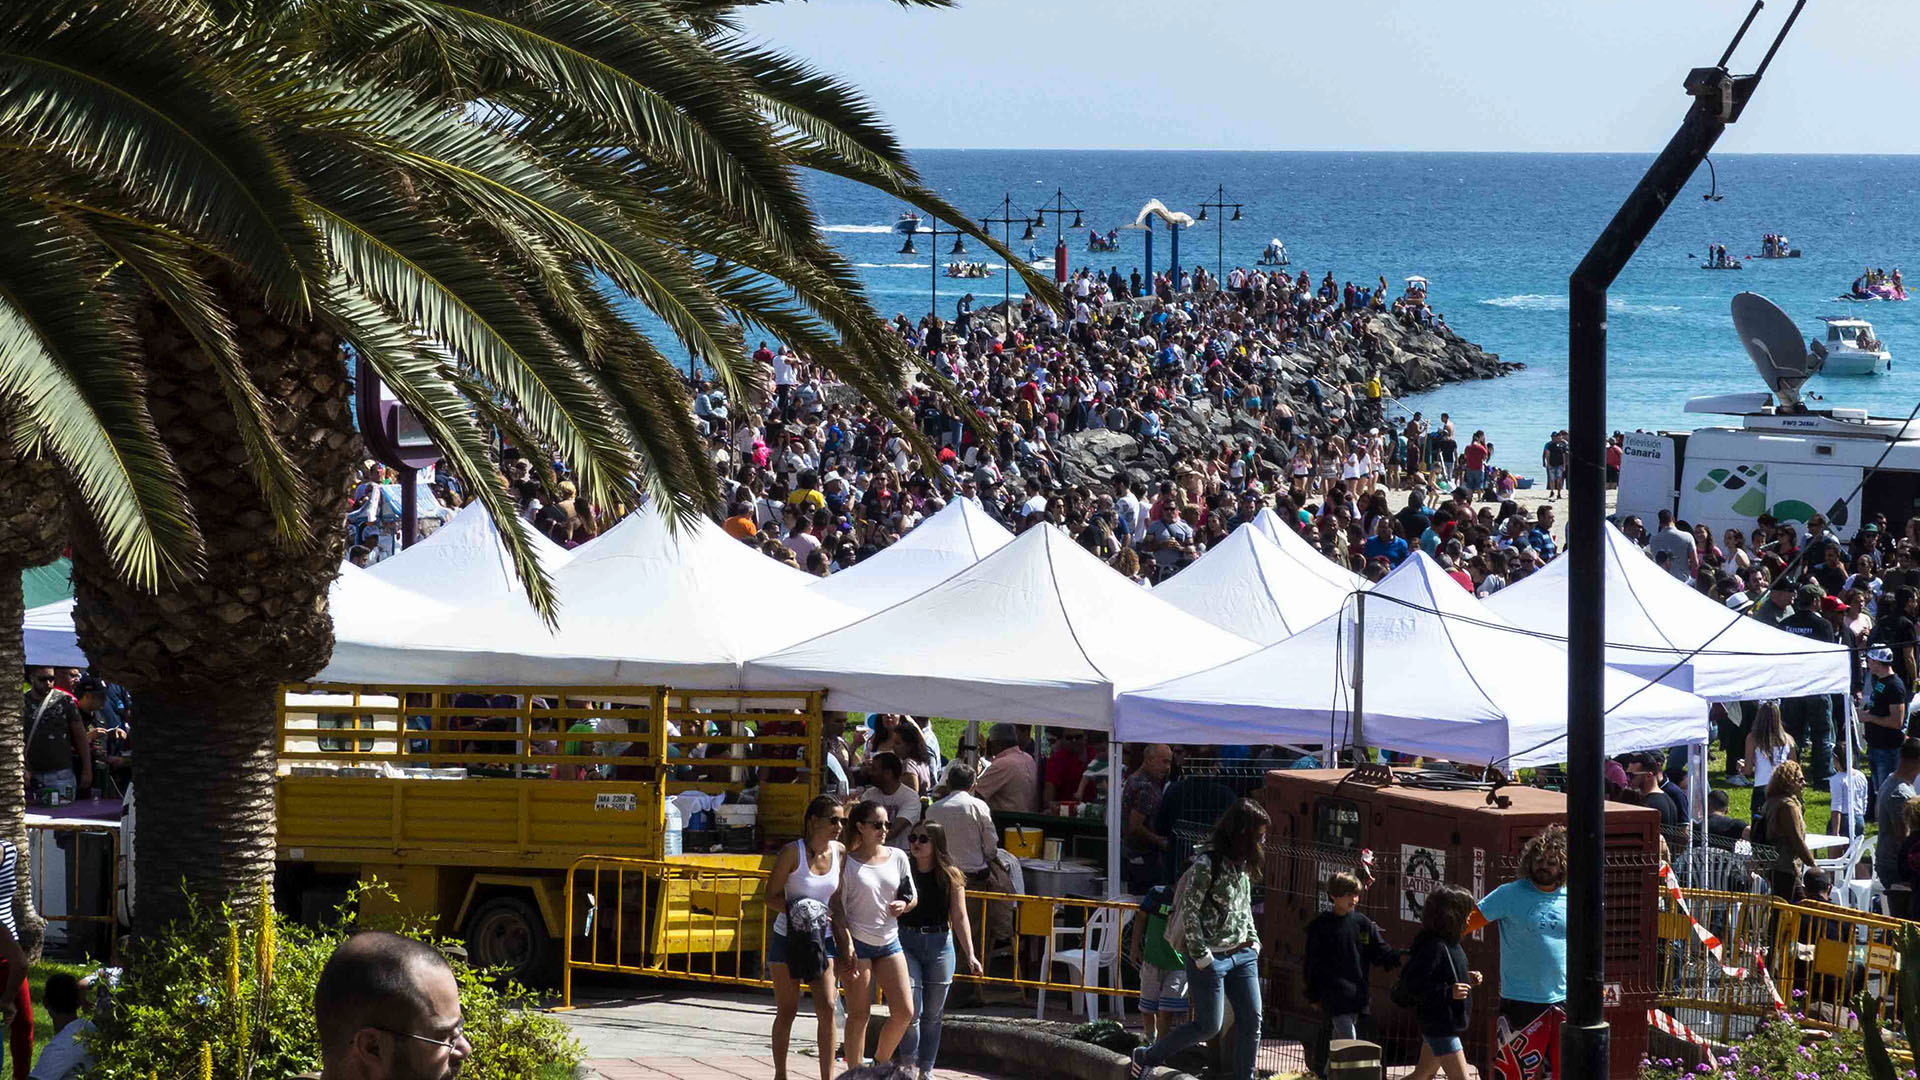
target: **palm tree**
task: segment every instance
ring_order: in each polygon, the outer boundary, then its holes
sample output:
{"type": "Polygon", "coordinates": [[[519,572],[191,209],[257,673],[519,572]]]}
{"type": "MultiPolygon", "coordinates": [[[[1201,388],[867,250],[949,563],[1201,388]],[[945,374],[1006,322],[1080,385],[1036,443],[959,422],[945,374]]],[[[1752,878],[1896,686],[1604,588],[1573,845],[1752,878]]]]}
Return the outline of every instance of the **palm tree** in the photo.
{"type": "Polygon", "coordinates": [[[91,662],[136,695],[142,826],[136,876],[141,929],[177,918],[187,897],[217,901],[272,872],[273,692],[322,668],[333,644],[325,597],[341,557],[351,464],[362,454],[349,407],[346,348],[365,360],[434,437],[448,463],[500,523],[534,604],[551,615],[554,601],[488,458],[487,429],[570,462],[582,495],[604,506],[648,493],[680,515],[709,509],[717,491],[674,364],[617,309],[627,299],[655,312],[685,349],[737,393],[746,377],[742,325],[752,323],[797,345],[883,408],[921,362],[884,330],[850,266],[821,239],[799,180],[809,168],[850,177],[968,229],[1052,300],[1052,289],[920,183],[893,137],[850,88],[796,61],[745,43],[731,23],[736,3],[713,0],[14,0],[0,21],[0,273],[0,392],[29,441],[60,466],[73,496],[78,628],[91,662]]]}
{"type": "MultiPolygon", "coordinates": [[[[25,614],[21,572],[55,561],[65,542],[67,522],[58,469],[41,454],[15,446],[12,419],[4,399],[0,399],[0,500],[0,677],[10,679],[26,665],[20,628],[25,614]]],[[[0,780],[0,807],[12,808],[10,813],[0,813],[0,834],[24,856],[28,849],[24,817],[26,795],[24,767],[25,727],[8,721],[11,715],[0,711],[0,780]]],[[[14,903],[22,944],[31,958],[37,958],[45,924],[33,906],[31,874],[18,874],[14,903]]],[[[0,709],[12,707],[10,698],[0,709]]]]}

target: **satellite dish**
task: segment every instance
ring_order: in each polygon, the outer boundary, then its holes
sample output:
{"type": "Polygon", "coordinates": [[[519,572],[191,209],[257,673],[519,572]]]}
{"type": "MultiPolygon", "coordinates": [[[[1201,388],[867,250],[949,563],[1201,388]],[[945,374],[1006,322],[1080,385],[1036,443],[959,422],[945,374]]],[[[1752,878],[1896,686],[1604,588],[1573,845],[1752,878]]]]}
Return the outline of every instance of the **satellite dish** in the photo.
{"type": "Polygon", "coordinates": [[[1819,362],[1809,355],[1798,328],[1777,305],[1757,293],[1741,291],[1732,298],[1731,311],[1735,330],[1759,374],[1784,409],[1792,409],[1800,405],[1799,389],[1804,382],[1819,370],[1819,362]]]}

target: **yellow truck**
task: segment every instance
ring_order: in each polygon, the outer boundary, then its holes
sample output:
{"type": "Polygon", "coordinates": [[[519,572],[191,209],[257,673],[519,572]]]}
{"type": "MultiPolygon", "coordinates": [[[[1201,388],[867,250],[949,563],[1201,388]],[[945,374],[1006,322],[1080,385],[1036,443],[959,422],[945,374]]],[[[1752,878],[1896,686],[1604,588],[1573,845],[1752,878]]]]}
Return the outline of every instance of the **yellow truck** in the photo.
{"type": "Polygon", "coordinates": [[[763,870],[778,842],[798,835],[806,803],[820,790],[821,694],[691,690],[673,688],[347,685],[315,683],[283,687],[277,712],[279,897],[309,919],[321,919],[359,883],[381,883],[361,899],[361,914],[404,914],[435,919],[441,932],[464,939],[473,963],[499,967],[526,983],[549,983],[558,976],[564,935],[620,926],[618,961],[622,966],[658,965],[665,953],[757,954],[762,933],[758,903],[746,902],[722,934],[689,939],[683,928],[701,914],[699,873],[643,874],[613,890],[584,878],[596,857],[717,870],[763,870]],[[754,809],[726,812],[729,821],[756,820],[710,830],[670,829],[668,799],[686,793],[751,799],[754,809]],[[572,913],[567,910],[568,872],[576,874],[572,913]]]}

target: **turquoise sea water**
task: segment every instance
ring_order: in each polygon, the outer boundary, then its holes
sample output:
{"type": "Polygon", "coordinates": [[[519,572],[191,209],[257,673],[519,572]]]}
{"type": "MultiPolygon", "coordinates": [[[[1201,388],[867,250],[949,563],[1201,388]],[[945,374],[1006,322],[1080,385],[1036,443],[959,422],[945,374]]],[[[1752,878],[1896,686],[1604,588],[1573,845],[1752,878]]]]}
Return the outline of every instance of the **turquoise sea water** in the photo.
{"type": "MultiPolygon", "coordinates": [[[[1539,448],[1566,416],[1566,278],[1652,158],[1634,155],[970,151],[917,151],[923,177],[975,219],[996,214],[1003,194],[1011,192],[1018,215],[1050,201],[1058,187],[1100,231],[1129,222],[1149,197],[1192,213],[1222,185],[1245,209],[1224,235],[1225,266],[1250,265],[1271,236],[1283,239],[1297,271],[1369,284],[1383,273],[1397,291],[1406,274],[1428,276],[1434,305],[1458,332],[1528,369],[1503,380],[1448,387],[1410,403],[1489,431],[1499,459],[1522,472],[1538,472],[1539,448]]],[[[1834,303],[1866,265],[1920,273],[1920,157],[1725,155],[1714,158],[1722,200],[1708,203],[1706,169],[1674,204],[1611,293],[1609,419],[1614,428],[1692,427],[1707,419],[1681,414],[1687,396],[1760,388],[1729,324],[1728,299],[1739,290],[1756,290],[1782,305],[1808,335],[1825,334],[1818,316],[1844,313],[1870,318],[1894,355],[1893,373],[1880,378],[1814,379],[1810,389],[1836,403],[1904,416],[1920,395],[1920,303],[1834,303]],[[1782,232],[1806,253],[1799,260],[1750,260],[1740,272],[1699,270],[1708,243],[1724,243],[1735,256],[1756,253],[1763,233],[1782,232]]],[[[809,181],[819,219],[864,275],[879,310],[920,315],[929,303],[929,242],[922,236],[919,257],[896,255],[901,237],[883,231],[904,208],[889,198],[830,177],[809,181]]],[[[1143,263],[1141,233],[1123,231],[1119,253],[1088,256],[1083,233],[1068,239],[1071,265],[1117,266],[1123,275],[1143,263]]],[[[1215,265],[1218,215],[1182,235],[1182,262],[1215,265]]],[[[1003,293],[998,276],[984,281],[939,281],[943,313],[968,289],[985,302],[1003,293]]],[[[1163,268],[1169,256],[1164,230],[1155,239],[1155,259],[1163,268]]],[[[1050,228],[1039,254],[1053,253],[1050,228]]]]}

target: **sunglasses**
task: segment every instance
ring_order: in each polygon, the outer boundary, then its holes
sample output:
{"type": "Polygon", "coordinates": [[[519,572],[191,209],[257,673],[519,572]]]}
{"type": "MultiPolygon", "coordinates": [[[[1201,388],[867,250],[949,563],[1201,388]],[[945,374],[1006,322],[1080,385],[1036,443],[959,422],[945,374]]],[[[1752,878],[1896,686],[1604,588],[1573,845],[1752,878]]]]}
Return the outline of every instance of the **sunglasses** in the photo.
{"type": "Polygon", "coordinates": [[[931,835],[923,833],[909,835],[909,842],[913,844],[931,843],[931,835]]]}

